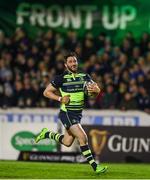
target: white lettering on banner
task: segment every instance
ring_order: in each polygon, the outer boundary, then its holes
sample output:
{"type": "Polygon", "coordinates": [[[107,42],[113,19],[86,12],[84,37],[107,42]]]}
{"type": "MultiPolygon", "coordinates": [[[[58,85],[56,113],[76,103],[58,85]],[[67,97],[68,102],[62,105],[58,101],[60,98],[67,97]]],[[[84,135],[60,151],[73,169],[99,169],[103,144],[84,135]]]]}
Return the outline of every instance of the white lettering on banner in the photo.
{"type": "Polygon", "coordinates": [[[97,8],[93,6],[89,7],[91,8],[86,7],[88,8],[85,7],[86,14],[85,17],[85,29],[91,29],[93,26],[93,17],[92,12],[97,8]]]}
{"type": "Polygon", "coordinates": [[[50,7],[49,7],[47,11],[46,22],[47,20],[47,25],[50,27],[55,28],[59,26],[61,26],[61,25],[63,22],[63,11],[62,11],[60,6],[55,5],[50,7]],[[56,14],[57,14],[55,19],[53,14],[55,13],[56,14]]]}
{"type": "Polygon", "coordinates": [[[41,160],[48,161],[52,161],[52,160],[56,161],[60,161],[60,156],[56,155],[41,155],[31,154],[30,156],[29,154],[29,159],[32,160],[38,160],[43,161],[41,160]]]}
{"type": "Polygon", "coordinates": [[[8,119],[7,115],[0,115],[0,120],[1,122],[5,121],[5,123],[8,119]]]}
{"type": "MultiPolygon", "coordinates": [[[[17,13],[16,24],[21,24],[19,25],[24,24],[24,18],[28,17],[29,15],[30,17],[30,12],[31,8],[30,4],[26,3],[23,3],[20,5],[19,6],[16,13],[17,13]]],[[[31,18],[30,19],[31,21],[31,18]]]]}
{"type": "Polygon", "coordinates": [[[98,18],[103,20],[101,22],[99,21],[105,29],[112,30],[118,29],[118,28],[122,29],[126,29],[129,22],[133,21],[136,17],[137,15],[137,11],[135,7],[130,5],[116,6],[109,8],[109,6],[103,6],[100,11],[96,5],[76,5],[75,7],[69,6],[67,6],[67,5],[63,7],[58,5],[52,5],[48,7],[43,6],[42,4],[38,4],[20,3],[17,9],[17,11],[16,24],[21,25],[25,23],[28,20],[31,25],[35,26],[39,26],[43,27],[47,26],[53,28],[61,27],[66,28],[80,29],[81,28],[85,29],[89,29],[93,28],[93,24],[95,19],[94,13],[96,12],[98,18]]]}
{"type": "Polygon", "coordinates": [[[22,138],[18,136],[16,136],[15,139],[15,144],[20,146],[27,145],[32,145],[32,141],[34,141],[34,139],[32,138],[22,138]]]}
{"type": "Polygon", "coordinates": [[[22,121],[31,121],[32,117],[29,115],[24,115],[22,116],[21,116],[19,120],[22,121]]]}
{"type": "MultiPolygon", "coordinates": [[[[81,122],[83,124],[95,125],[94,124],[100,125],[104,125],[123,126],[150,126],[150,117],[147,113],[136,111],[126,111],[124,112],[116,110],[84,110],[83,112],[83,116],[81,122]]],[[[59,110],[57,109],[53,109],[55,110],[49,109],[45,109],[41,111],[41,109],[31,109],[27,110],[15,109],[16,110],[12,109],[8,111],[6,110],[0,110],[0,121],[9,122],[58,122],[59,120],[58,116],[59,110]]]]}
{"type": "MultiPolygon", "coordinates": [[[[37,115],[34,115],[33,117],[33,121],[40,122],[41,120],[41,116],[37,115]]],[[[47,118],[48,118],[48,117],[47,116],[47,118]]]]}
{"type": "Polygon", "coordinates": [[[43,5],[35,4],[34,6],[33,4],[32,13],[34,15],[30,16],[30,23],[33,25],[39,24],[38,25],[43,27],[47,24],[45,24],[45,19],[44,21],[45,17],[45,9],[43,5]]]}
{"type": "Polygon", "coordinates": [[[149,152],[150,148],[150,139],[146,139],[146,142],[145,139],[141,138],[140,137],[139,151],[140,152],[142,152],[142,148],[143,150],[144,148],[145,152],[149,152]]]}
{"type": "Polygon", "coordinates": [[[15,122],[19,121],[19,116],[14,114],[13,117],[13,121],[15,122]]]}
{"type": "Polygon", "coordinates": [[[140,153],[145,152],[150,152],[150,138],[144,138],[146,139],[142,138],[132,137],[131,138],[123,137],[119,135],[113,135],[109,138],[108,143],[108,147],[110,151],[115,152],[121,152],[121,151],[126,153],[131,152],[136,152],[140,153]]]}
{"type": "Polygon", "coordinates": [[[119,143],[116,144],[116,146],[114,146],[114,140],[117,139],[118,141],[121,140],[121,136],[119,135],[114,135],[113,137],[112,135],[108,142],[108,146],[109,150],[115,152],[119,152],[121,149],[121,144],[119,143]]]}
{"type": "Polygon", "coordinates": [[[138,125],[138,121],[137,123],[138,117],[132,116],[134,117],[122,116],[103,116],[102,118],[103,124],[108,125],[125,125],[134,126],[138,125]]]}
{"type": "Polygon", "coordinates": [[[133,144],[134,142],[133,147],[133,152],[137,152],[136,151],[138,147],[138,138],[134,138],[134,140],[133,144]]]}
{"type": "Polygon", "coordinates": [[[130,126],[137,126],[138,124],[139,118],[136,116],[131,117],[125,116],[121,115],[123,116],[116,116],[118,115],[114,116],[116,115],[112,116],[113,115],[108,116],[102,115],[103,116],[89,115],[90,116],[83,115],[82,122],[82,124],[92,124],[107,125],[118,125],[123,126],[121,125],[130,126]]]}
{"type": "Polygon", "coordinates": [[[71,7],[67,6],[65,9],[65,17],[69,17],[67,18],[65,18],[64,21],[64,27],[67,28],[71,25],[74,29],[79,29],[81,26],[81,11],[80,13],[79,9],[75,8],[75,13],[73,13],[73,9],[71,7]]]}
{"type": "Polygon", "coordinates": [[[128,144],[128,139],[127,138],[123,138],[122,141],[122,151],[127,153],[130,152],[131,152],[132,148],[132,144],[134,139],[132,138],[131,137],[128,144]]]}
{"type": "MultiPolygon", "coordinates": [[[[33,145],[33,142],[36,141],[32,138],[23,138],[19,136],[16,136],[15,139],[15,144],[20,146],[29,145],[33,145]]],[[[46,145],[50,144],[50,143],[49,139],[44,139],[44,140],[39,142],[38,145],[46,145]]],[[[54,141],[51,141],[51,144],[54,144],[54,141]]]]}
{"type": "Polygon", "coordinates": [[[132,21],[136,18],[137,14],[137,11],[133,6],[127,5],[125,7],[124,5],[121,9],[121,13],[120,24],[120,29],[126,29],[127,25],[127,22],[131,22],[132,21]]]}
{"type": "Polygon", "coordinates": [[[104,25],[105,28],[110,30],[115,29],[119,26],[119,14],[118,7],[114,7],[114,14],[112,14],[112,19],[111,23],[109,19],[111,16],[109,14],[109,7],[108,6],[104,6],[103,12],[104,16],[102,16],[102,21],[104,25]]]}
{"type": "Polygon", "coordinates": [[[82,124],[94,124],[95,118],[94,116],[83,116],[82,120],[82,124]]]}
{"type": "Polygon", "coordinates": [[[137,12],[135,8],[135,7],[127,5],[121,7],[117,6],[112,7],[110,8],[114,10],[114,12],[111,16],[110,13],[111,12],[109,7],[108,6],[104,6],[103,11],[102,21],[104,26],[104,28],[108,29],[109,30],[113,30],[118,28],[122,29],[126,29],[127,25],[128,22],[132,21],[136,18],[137,12]]]}
{"type": "Polygon", "coordinates": [[[15,114],[11,113],[13,114],[0,115],[0,121],[11,122],[36,122],[34,121],[39,122],[47,122],[45,121],[50,122],[56,122],[54,121],[58,119],[57,116],[58,115],[46,115],[42,114],[38,115],[32,114],[15,114]]]}
{"type": "Polygon", "coordinates": [[[69,161],[74,162],[75,160],[75,156],[61,156],[60,159],[62,161],[69,161]]]}

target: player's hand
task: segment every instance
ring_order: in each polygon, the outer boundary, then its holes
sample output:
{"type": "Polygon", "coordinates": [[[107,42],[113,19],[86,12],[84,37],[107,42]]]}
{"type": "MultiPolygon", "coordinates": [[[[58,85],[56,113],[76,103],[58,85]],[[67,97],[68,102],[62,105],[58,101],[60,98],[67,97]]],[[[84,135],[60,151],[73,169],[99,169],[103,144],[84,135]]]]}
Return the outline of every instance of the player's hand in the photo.
{"type": "Polygon", "coordinates": [[[98,83],[91,83],[93,84],[88,84],[87,87],[88,93],[94,93],[99,94],[101,90],[97,84],[98,83]]]}
{"type": "Polygon", "coordinates": [[[70,100],[70,95],[65,95],[67,96],[63,96],[61,99],[61,103],[66,104],[68,104],[70,100]]]}

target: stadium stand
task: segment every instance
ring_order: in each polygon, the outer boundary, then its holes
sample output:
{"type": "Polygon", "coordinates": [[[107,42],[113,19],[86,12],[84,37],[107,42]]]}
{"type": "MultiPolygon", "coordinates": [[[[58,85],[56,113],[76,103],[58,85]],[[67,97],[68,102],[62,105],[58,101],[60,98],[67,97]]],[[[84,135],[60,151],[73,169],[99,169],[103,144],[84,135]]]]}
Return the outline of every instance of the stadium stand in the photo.
{"type": "Polygon", "coordinates": [[[127,110],[136,109],[150,113],[150,35],[146,32],[143,33],[140,38],[135,39],[132,33],[128,32],[124,37],[120,43],[114,43],[112,39],[104,33],[99,34],[96,38],[89,31],[82,39],[77,36],[76,32],[70,31],[65,35],[50,30],[44,33],[39,33],[36,38],[30,39],[24,30],[18,27],[11,37],[6,36],[5,32],[1,31],[0,36],[0,107],[4,108],[13,107],[18,107],[22,108],[29,107],[58,107],[59,103],[47,99],[43,97],[43,90],[53,77],[57,74],[61,74],[64,70],[63,59],[63,55],[66,50],[75,51],[79,58],[79,63],[81,70],[90,74],[93,79],[102,86],[102,93],[95,99],[90,98],[86,104],[86,108],[95,109],[116,109],[127,110]]]}

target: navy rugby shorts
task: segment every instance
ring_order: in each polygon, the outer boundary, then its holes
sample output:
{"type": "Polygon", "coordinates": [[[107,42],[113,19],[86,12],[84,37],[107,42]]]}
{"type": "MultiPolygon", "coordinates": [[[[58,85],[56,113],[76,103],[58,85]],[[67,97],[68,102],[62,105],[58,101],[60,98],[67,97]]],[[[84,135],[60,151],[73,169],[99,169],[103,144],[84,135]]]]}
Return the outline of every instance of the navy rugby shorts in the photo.
{"type": "Polygon", "coordinates": [[[67,110],[67,112],[60,110],[59,117],[62,123],[66,129],[69,129],[72,125],[80,123],[82,116],[82,112],[80,111],[71,110],[67,110]]]}

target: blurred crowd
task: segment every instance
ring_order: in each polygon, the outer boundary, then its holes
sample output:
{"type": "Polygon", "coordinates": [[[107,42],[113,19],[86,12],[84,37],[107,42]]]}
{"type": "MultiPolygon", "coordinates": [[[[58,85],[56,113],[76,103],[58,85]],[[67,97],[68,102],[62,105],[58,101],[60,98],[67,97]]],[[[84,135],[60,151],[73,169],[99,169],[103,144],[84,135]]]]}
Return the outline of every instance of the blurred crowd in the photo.
{"type": "Polygon", "coordinates": [[[61,74],[64,70],[63,59],[65,50],[74,51],[78,54],[80,70],[92,75],[90,76],[101,86],[102,91],[96,99],[92,98],[87,99],[86,108],[93,109],[113,109],[130,110],[135,109],[144,111],[150,114],[150,34],[144,32],[139,39],[135,39],[133,34],[129,32],[125,35],[119,43],[114,43],[111,37],[104,33],[100,33],[96,38],[90,32],[80,39],[74,31],[69,31],[66,35],[57,33],[50,30],[46,32],[37,34],[35,39],[30,38],[23,29],[17,28],[13,35],[10,37],[6,36],[4,32],[0,30],[0,107],[4,108],[11,107],[18,107],[22,108],[29,107],[60,107],[58,102],[50,100],[43,97],[43,91],[55,75],[61,74]]]}

